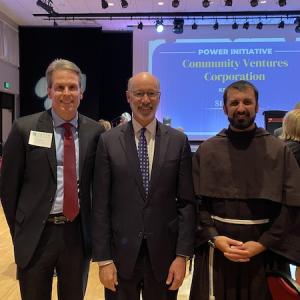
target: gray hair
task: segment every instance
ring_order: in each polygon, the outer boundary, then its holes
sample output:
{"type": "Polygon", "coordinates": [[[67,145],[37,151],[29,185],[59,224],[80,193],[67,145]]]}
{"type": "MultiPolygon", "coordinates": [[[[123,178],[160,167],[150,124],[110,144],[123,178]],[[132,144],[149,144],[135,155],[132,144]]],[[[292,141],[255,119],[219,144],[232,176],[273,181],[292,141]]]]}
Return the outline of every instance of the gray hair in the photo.
{"type": "Polygon", "coordinates": [[[78,75],[79,79],[79,84],[81,88],[82,84],[82,73],[79,67],[74,63],[68,60],[64,59],[55,59],[55,60],[51,62],[46,71],[46,75],[47,85],[48,88],[51,88],[52,84],[52,75],[54,71],[59,70],[69,70],[74,72],[78,75]]]}
{"type": "Polygon", "coordinates": [[[282,133],[280,136],[281,139],[286,140],[300,141],[300,109],[294,109],[287,113],[284,118],[282,129],[283,127],[282,133]]]}

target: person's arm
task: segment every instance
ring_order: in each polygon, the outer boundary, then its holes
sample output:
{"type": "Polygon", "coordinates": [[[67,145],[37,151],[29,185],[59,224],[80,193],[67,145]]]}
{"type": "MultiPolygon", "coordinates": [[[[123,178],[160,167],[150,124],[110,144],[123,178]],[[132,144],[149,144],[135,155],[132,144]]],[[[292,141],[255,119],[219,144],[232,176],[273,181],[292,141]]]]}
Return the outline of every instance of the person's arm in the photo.
{"type": "Polygon", "coordinates": [[[209,212],[208,213],[207,201],[201,197],[200,186],[200,165],[201,159],[200,155],[201,149],[201,144],[195,154],[194,153],[192,164],[192,171],[194,187],[194,191],[196,196],[196,232],[195,249],[205,244],[210,240],[217,236],[218,234],[213,221],[209,212]]]}
{"type": "Polygon", "coordinates": [[[99,278],[104,287],[114,291],[117,284],[117,271],[112,259],[111,248],[111,224],[110,199],[111,177],[111,170],[110,163],[106,147],[103,140],[102,136],[100,136],[97,149],[96,155],[94,172],[93,195],[92,218],[92,237],[93,253],[92,255],[93,261],[98,262],[99,266],[99,278]]]}
{"type": "Polygon", "coordinates": [[[193,191],[191,157],[191,150],[187,138],[185,138],[182,148],[178,173],[177,188],[177,211],[179,224],[179,228],[176,251],[176,257],[170,266],[166,284],[170,285],[169,290],[176,290],[181,286],[185,276],[187,258],[192,256],[193,252],[195,225],[195,205],[193,191]]]}
{"type": "MultiPolygon", "coordinates": [[[[262,234],[258,241],[264,246],[269,249],[281,254],[284,254],[295,247],[297,248],[300,241],[299,235],[300,221],[300,184],[299,186],[300,178],[300,170],[294,156],[287,146],[284,155],[284,168],[282,176],[282,204],[273,204],[279,206],[278,212],[272,220],[272,223],[269,229],[262,234]]],[[[298,257],[297,261],[300,261],[300,257],[298,257]]]]}
{"type": "Polygon", "coordinates": [[[181,153],[180,162],[178,173],[177,186],[177,212],[179,224],[179,230],[177,242],[176,255],[185,257],[183,256],[191,257],[193,254],[194,237],[195,227],[195,204],[193,188],[192,173],[192,167],[191,152],[189,144],[187,138],[186,138],[183,144],[181,153]]]}
{"type": "Polygon", "coordinates": [[[4,146],[3,153],[1,172],[1,200],[4,211],[10,230],[12,236],[13,238],[14,232],[16,210],[18,203],[19,194],[21,189],[24,178],[25,161],[26,151],[26,147],[24,144],[24,140],[22,135],[22,131],[19,127],[17,122],[15,122],[4,146]]]}

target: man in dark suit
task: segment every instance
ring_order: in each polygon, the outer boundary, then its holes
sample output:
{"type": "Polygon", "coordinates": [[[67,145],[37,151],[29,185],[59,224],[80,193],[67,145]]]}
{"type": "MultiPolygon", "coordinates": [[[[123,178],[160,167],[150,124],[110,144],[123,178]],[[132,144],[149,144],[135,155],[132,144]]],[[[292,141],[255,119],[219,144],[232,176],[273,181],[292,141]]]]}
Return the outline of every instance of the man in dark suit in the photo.
{"type": "Polygon", "coordinates": [[[193,190],[191,172],[191,156],[190,147],[186,136],[182,133],[157,121],[155,115],[160,99],[160,90],[159,81],[151,74],[143,72],[132,77],[128,84],[127,99],[131,107],[133,117],[131,121],[124,125],[115,128],[100,137],[96,156],[94,182],[94,192],[92,228],[93,250],[93,260],[99,262],[99,277],[105,288],[105,299],[110,300],[139,300],[141,291],[144,300],[176,299],[178,290],[184,279],[186,267],[186,261],[193,253],[194,217],[193,190]]]}
{"type": "Polygon", "coordinates": [[[91,190],[96,147],[102,128],[98,123],[78,113],[77,109],[83,96],[81,85],[81,71],[74,63],[59,58],[51,63],[46,72],[49,97],[52,101],[52,109],[47,111],[20,118],[15,122],[4,147],[3,162],[1,176],[2,180],[1,195],[4,211],[12,236],[22,299],[27,300],[47,300],[51,298],[53,270],[56,269],[58,281],[58,299],[63,300],[83,300],[87,280],[89,261],[91,253],[90,236],[91,190]]]}

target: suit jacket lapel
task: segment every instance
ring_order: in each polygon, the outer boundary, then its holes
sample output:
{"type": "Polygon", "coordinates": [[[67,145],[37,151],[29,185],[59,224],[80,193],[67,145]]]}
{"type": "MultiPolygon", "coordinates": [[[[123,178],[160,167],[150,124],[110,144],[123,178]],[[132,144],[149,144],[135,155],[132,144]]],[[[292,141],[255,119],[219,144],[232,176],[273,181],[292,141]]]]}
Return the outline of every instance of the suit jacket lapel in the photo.
{"type": "Polygon", "coordinates": [[[159,181],[159,177],[161,173],[161,168],[165,160],[165,157],[167,152],[169,140],[169,136],[168,132],[164,126],[159,122],[157,120],[157,128],[155,140],[155,147],[153,160],[152,167],[150,185],[149,193],[147,199],[148,200],[150,199],[157,186],[159,181]]]}
{"type": "Polygon", "coordinates": [[[139,162],[135,138],[132,122],[130,122],[123,128],[122,129],[122,133],[120,136],[120,141],[126,155],[129,169],[135,179],[137,185],[144,200],[146,200],[146,196],[142,181],[142,176],[141,174],[139,162]]]}
{"type": "Polygon", "coordinates": [[[52,133],[52,139],[51,148],[47,148],[47,155],[54,179],[56,180],[57,175],[56,170],[57,163],[56,162],[56,154],[55,141],[53,127],[53,122],[51,114],[52,113],[48,110],[42,114],[38,121],[36,129],[38,131],[52,133]]]}
{"type": "Polygon", "coordinates": [[[81,177],[84,167],[84,160],[85,160],[88,147],[88,142],[89,138],[88,134],[89,132],[87,124],[81,114],[79,114],[78,117],[78,128],[79,148],[79,180],[81,180],[82,176],[81,177]]]}

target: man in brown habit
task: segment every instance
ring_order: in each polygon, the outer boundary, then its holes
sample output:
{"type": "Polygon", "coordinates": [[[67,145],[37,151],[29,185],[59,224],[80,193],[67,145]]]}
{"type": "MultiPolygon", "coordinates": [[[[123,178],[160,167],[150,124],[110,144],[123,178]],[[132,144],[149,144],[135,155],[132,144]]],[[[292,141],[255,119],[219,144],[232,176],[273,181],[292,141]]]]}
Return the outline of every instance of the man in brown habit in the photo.
{"type": "Polygon", "coordinates": [[[190,296],[190,300],[267,300],[271,299],[266,280],[266,269],[271,268],[286,268],[289,262],[300,263],[300,176],[298,167],[293,155],[282,142],[263,129],[257,127],[254,121],[258,108],[258,91],[252,84],[246,81],[237,81],[227,87],[224,93],[224,111],[228,118],[230,125],[214,137],[201,144],[194,157],[193,168],[195,191],[199,201],[198,223],[198,237],[195,260],[194,273],[190,296]]]}

